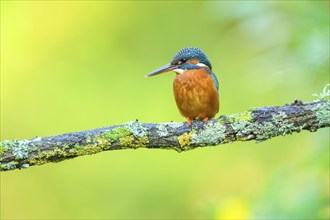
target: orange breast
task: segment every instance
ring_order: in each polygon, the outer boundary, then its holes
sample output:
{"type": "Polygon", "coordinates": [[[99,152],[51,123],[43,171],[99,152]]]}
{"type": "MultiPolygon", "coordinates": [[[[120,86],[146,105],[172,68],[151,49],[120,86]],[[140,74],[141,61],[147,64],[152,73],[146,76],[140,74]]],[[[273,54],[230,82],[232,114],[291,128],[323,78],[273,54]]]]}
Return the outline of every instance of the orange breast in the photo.
{"type": "Polygon", "coordinates": [[[173,89],[176,103],[178,108],[180,112],[184,117],[188,117],[193,120],[196,119],[213,118],[219,110],[219,98],[217,90],[212,78],[206,71],[203,67],[199,69],[193,69],[184,71],[184,73],[176,75],[175,79],[173,83],[173,89]]]}

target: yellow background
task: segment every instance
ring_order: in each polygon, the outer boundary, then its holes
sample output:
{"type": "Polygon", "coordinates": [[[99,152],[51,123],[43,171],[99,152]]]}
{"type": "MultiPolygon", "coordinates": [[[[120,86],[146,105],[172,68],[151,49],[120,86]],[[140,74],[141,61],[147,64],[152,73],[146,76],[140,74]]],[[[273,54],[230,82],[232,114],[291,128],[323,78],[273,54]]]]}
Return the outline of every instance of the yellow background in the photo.
{"type": "MultiPolygon", "coordinates": [[[[236,113],[250,108],[291,103],[296,99],[313,101],[312,93],[320,92],[329,79],[329,1],[203,1],[163,2],[143,1],[1,1],[1,139],[28,139],[38,136],[47,136],[119,124],[138,119],[143,122],[183,121],[175,105],[172,90],[173,73],[145,79],[145,74],[169,62],[180,49],[189,46],[199,47],[205,51],[220,82],[221,109],[218,115],[236,113]]],[[[280,137],[258,144],[250,142],[198,149],[182,154],[170,151],[145,149],[105,152],[58,163],[1,173],[1,219],[61,219],[182,218],[223,219],[264,218],[329,218],[329,128],[312,133],[306,131],[285,137],[280,137]]]]}

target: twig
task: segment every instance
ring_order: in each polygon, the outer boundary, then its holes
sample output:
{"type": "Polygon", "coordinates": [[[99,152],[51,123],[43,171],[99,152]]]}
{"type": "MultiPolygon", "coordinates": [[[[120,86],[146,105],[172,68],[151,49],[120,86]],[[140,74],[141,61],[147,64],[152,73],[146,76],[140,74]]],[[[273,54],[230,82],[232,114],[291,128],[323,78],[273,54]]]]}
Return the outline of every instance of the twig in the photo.
{"type": "Polygon", "coordinates": [[[122,125],[113,126],[102,128],[47,137],[39,137],[28,140],[6,140],[0,143],[0,170],[3,171],[24,168],[34,165],[38,165],[50,162],[56,162],[79,156],[94,154],[102,151],[111,150],[145,148],[172,149],[179,152],[186,151],[199,147],[208,146],[212,146],[239,141],[247,141],[251,140],[264,141],[277,136],[290,134],[304,130],[315,131],[323,127],[330,127],[330,101],[317,101],[306,103],[296,100],[293,104],[276,107],[265,107],[252,109],[239,113],[213,119],[205,123],[201,121],[196,121],[190,126],[182,122],[175,122],[152,124],[154,123],[141,123],[138,121],[132,121],[122,125]]]}

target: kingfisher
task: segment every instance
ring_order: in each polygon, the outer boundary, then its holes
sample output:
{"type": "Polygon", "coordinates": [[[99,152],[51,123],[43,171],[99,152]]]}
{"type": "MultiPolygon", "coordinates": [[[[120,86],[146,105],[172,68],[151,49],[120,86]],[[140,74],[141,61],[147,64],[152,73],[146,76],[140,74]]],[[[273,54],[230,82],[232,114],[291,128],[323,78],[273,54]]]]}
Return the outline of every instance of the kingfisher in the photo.
{"type": "Polygon", "coordinates": [[[173,84],[173,90],[176,104],[182,116],[186,118],[188,125],[191,125],[191,122],[195,120],[202,120],[205,122],[214,117],[219,110],[219,85],[217,77],[212,71],[212,66],[209,60],[205,54],[200,48],[189,47],[181,50],[175,55],[170,63],[153,71],[144,77],[149,77],[171,71],[175,72],[176,74],[173,84]]]}

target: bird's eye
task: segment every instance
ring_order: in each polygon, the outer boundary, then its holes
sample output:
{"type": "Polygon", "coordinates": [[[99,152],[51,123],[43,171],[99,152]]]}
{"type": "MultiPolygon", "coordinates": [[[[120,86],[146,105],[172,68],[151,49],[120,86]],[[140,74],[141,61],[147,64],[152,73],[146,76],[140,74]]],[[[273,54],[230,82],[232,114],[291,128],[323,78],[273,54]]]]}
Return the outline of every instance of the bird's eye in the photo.
{"type": "Polygon", "coordinates": [[[180,65],[186,62],[187,61],[184,57],[183,59],[171,61],[173,62],[170,64],[175,65],[180,65]]]}

